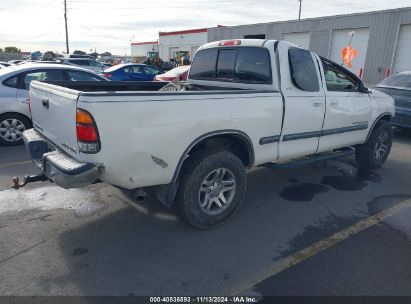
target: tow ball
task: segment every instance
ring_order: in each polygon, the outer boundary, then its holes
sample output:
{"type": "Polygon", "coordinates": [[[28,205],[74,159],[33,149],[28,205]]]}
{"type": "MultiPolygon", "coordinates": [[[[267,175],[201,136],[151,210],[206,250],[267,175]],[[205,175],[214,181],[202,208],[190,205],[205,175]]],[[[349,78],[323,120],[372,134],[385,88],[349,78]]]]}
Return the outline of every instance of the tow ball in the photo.
{"type": "Polygon", "coordinates": [[[43,174],[41,175],[25,175],[23,179],[23,182],[20,182],[20,180],[17,176],[12,179],[12,183],[11,188],[18,190],[22,187],[26,186],[29,183],[42,181],[46,181],[49,179],[43,174]]]}

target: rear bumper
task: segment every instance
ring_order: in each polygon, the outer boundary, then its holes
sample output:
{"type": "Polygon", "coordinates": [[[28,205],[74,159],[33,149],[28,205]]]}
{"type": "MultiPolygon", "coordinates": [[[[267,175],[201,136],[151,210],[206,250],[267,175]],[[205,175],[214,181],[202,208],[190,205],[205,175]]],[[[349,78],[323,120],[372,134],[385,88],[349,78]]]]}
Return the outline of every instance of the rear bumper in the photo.
{"type": "Polygon", "coordinates": [[[98,168],[96,165],[89,163],[83,163],[79,162],[62,151],[55,148],[42,136],[34,129],[30,129],[23,133],[23,138],[26,148],[35,164],[47,177],[58,185],[66,189],[84,187],[96,181],[99,175],[98,168]]]}

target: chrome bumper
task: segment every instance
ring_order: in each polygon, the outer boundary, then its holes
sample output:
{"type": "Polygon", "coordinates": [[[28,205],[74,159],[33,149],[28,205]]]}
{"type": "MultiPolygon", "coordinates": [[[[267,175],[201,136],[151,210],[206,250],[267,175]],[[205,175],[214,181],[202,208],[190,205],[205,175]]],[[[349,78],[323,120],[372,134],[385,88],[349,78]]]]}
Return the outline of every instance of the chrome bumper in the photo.
{"type": "Polygon", "coordinates": [[[23,136],[24,143],[34,163],[43,173],[48,178],[58,185],[66,189],[84,187],[96,181],[99,175],[98,168],[96,165],[89,163],[81,163],[60,150],[56,149],[40,134],[34,129],[24,131],[23,136]]]}

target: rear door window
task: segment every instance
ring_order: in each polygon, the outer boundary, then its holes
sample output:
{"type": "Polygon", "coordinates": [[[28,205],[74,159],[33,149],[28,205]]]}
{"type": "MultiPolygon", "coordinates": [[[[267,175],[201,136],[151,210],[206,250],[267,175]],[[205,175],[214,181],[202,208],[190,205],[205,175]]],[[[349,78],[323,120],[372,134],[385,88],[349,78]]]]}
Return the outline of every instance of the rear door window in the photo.
{"type": "Polygon", "coordinates": [[[150,67],[144,67],[144,70],[146,74],[151,75],[157,75],[161,72],[160,71],[154,68],[150,67]]]}
{"type": "Polygon", "coordinates": [[[317,74],[317,70],[310,52],[306,50],[297,48],[289,48],[289,56],[291,77],[293,84],[298,88],[304,91],[308,91],[315,92],[319,91],[319,83],[317,74]]]}
{"type": "Polygon", "coordinates": [[[123,68],[123,71],[126,73],[144,73],[144,70],[142,66],[131,66],[123,68]]]}
{"type": "Polygon", "coordinates": [[[217,47],[212,49],[207,49],[198,51],[195,56],[193,62],[190,72],[190,78],[194,79],[211,80],[215,80],[215,73],[218,51],[217,47]]]}
{"type": "Polygon", "coordinates": [[[52,69],[54,70],[41,70],[25,73],[22,78],[23,87],[21,88],[28,90],[30,85],[31,81],[35,80],[42,81],[62,81],[66,80],[64,73],[62,70],[56,70],[52,69]]]}

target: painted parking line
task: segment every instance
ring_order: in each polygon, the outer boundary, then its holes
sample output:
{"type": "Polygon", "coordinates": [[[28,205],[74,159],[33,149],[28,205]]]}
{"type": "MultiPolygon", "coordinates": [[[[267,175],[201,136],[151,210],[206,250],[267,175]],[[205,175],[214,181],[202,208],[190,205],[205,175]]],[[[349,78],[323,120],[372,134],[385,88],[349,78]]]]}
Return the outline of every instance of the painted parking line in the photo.
{"type": "Polygon", "coordinates": [[[309,258],[327,249],[348,238],[365,230],[406,209],[411,207],[411,199],[409,199],[383,211],[358,222],[355,224],[342,230],[292,255],[278,261],[268,266],[264,271],[259,273],[254,276],[249,276],[239,284],[231,290],[229,290],[230,294],[235,295],[250,289],[257,284],[309,258]]]}
{"type": "Polygon", "coordinates": [[[24,160],[26,161],[13,162],[0,165],[0,169],[3,168],[15,165],[19,165],[32,163],[32,161],[30,160],[24,160]]]}

